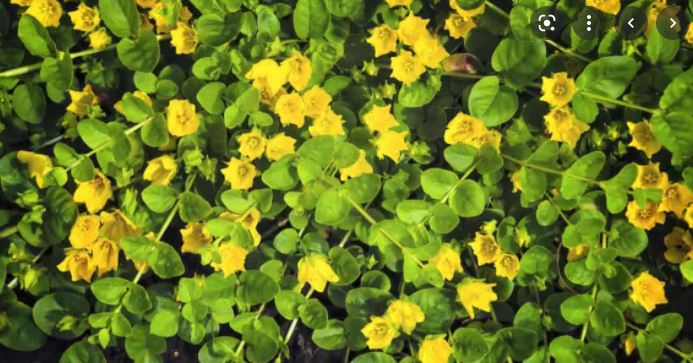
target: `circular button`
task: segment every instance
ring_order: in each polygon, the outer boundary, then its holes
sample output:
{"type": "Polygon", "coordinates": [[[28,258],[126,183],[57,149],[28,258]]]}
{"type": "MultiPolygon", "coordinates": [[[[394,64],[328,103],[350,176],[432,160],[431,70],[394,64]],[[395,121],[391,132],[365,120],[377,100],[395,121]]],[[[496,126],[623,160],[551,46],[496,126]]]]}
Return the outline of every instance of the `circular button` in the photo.
{"type": "Polygon", "coordinates": [[[683,36],[688,28],[689,23],[687,19],[679,6],[671,6],[661,10],[656,21],[656,27],[658,32],[665,38],[671,40],[676,40],[683,36]]]}
{"type": "Polygon", "coordinates": [[[597,38],[599,34],[600,24],[600,18],[599,11],[590,7],[586,7],[575,19],[571,25],[573,30],[576,34],[582,38],[587,39],[593,39],[597,38]]]}
{"type": "Polygon", "coordinates": [[[617,18],[617,27],[622,37],[631,40],[640,37],[645,31],[647,27],[647,13],[641,9],[633,6],[629,6],[624,9],[617,18]]]}
{"type": "Polygon", "coordinates": [[[533,12],[530,22],[530,27],[535,35],[541,38],[552,38],[558,36],[563,28],[566,26],[567,20],[566,16],[555,8],[553,7],[541,7],[533,12]]]}

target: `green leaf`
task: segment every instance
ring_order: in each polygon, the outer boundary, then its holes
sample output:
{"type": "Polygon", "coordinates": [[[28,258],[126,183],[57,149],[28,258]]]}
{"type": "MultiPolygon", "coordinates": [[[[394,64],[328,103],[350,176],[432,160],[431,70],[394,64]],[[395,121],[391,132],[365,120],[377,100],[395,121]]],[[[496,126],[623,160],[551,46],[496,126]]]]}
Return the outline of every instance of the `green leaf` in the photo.
{"type": "Polygon", "coordinates": [[[170,210],[175,204],[178,199],[178,191],[171,187],[160,185],[151,185],[142,190],[142,199],[147,207],[154,212],[159,213],[164,213],[170,210]]]}
{"type": "Polygon", "coordinates": [[[347,344],[346,333],[343,322],[335,319],[333,319],[328,321],[326,326],[322,328],[314,330],[311,337],[314,343],[319,347],[326,350],[339,350],[345,348],[347,344]]]}
{"type": "Polygon", "coordinates": [[[581,325],[585,323],[589,320],[590,311],[593,304],[592,297],[587,294],[582,294],[578,295],[575,295],[563,301],[560,307],[561,315],[568,322],[575,325],[581,325]]]}
{"type": "Polygon", "coordinates": [[[516,86],[521,87],[529,83],[540,75],[546,62],[546,47],[543,41],[539,40],[523,41],[512,38],[504,38],[498,45],[492,55],[492,65],[493,69],[506,79],[516,86]]]}
{"type": "Polygon", "coordinates": [[[5,328],[0,331],[0,343],[6,347],[14,350],[26,352],[38,350],[43,346],[46,340],[46,336],[36,325],[32,317],[32,311],[29,307],[22,303],[17,301],[8,301],[3,303],[2,311],[8,320],[5,328]]]}
{"type": "Polygon", "coordinates": [[[454,342],[453,351],[453,355],[457,361],[468,362],[478,362],[488,353],[489,349],[482,335],[478,330],[471,328],[460,328],[455,331],[453,336],[454,342]]]}
{"type": "Polygon", "coordinates": [[[23,83],[15,88],[12,95],[12,104],[14,107],[14,111],[21,119],[30,123],[37,124],[43,120],[46,112],[46,100],[44,92],[38,85],[31,83],[23,83]]]}
{"type": "Polygon", "coordinates": [[[683,327],[684,319],[679,313],[667,313],[658,316],[649,321],[645,329],[650,335],[654,335],[661,339],[664,343],[668,343],[674,340],[683,327]]]}
{"type": "Polygon", "coordinates": [[[236,298],[241,302],[248,305],[252,305],[264,303],[272,300],[279,291],[279,287],[275,281],[269,276],[257,270],[247,270],[242,273],[239,278],[240,284],[236,293],[236,298]]]}
{"type": "MultiPolygon", "coordinates": [[[[395,363],[397,362],[393,357],[388,354],[381,352],[370,352],[358,355],[355,359],[350,362],[352,363],[395,363]]],[[[327,0],[330,1],[337,1],[335,0],[327,0]]]]}
{"type": "Polygon", "coordinates": [[[614,222],[608,236],[609,247],[614,249],[617,255],[625,257],[635,258],[647,248],[648,242],[648,237],[645,231],[636,227],[624,220],[620,219],[614,222]]]}
{"type": "Polygon", "coordinates": [[[124,94],[121,105],[123,114],[127,120],[132,122],[137,123],[143,122],[155,116],[155,113],[151,106],[144,101],[139,98],[128,92],[124,94]]]}
{"type": "Polygon", "coordinates": [[[180,256],[172,246],[164,242],[160,242],[156,244],[156,250],[150,255],[148,260],[153,272],[162,279],[167,279],[179,276],[186,271],[180,256]]]}
{"type": "Polygon", "coordinates": [[[299,306],[298,310],[301,321],[304,325],[312,329],[319,329],[325,327],[327,324],[328,315],[327,310],[317,299],[309,299],[306,303],[299,306]]]}
{"type": "Polygon", "coordinates": [[[682,157],[686,157],[693,154],[693,135],[690,131],[693,127],[693,117],[690,113],[677,111],[668,113],[664,115],[659,114],[652,117],[651,122],[655,136],[662,145],[674,154],[682,157]]]}
{"type": "Polygon", "coordinates": [[[330,264],[339,278],[339,280],[335,285],[342,286],[352,284],[360,276],[360,265],[356,258],[346,249],[339,247],[332,247],[329,252],[330,264]]]}
{"type": "Polygon", "coordinates": [[[600,301],[595,305],[595,309],[590,317],[590,323],[597,333],[606,336],[615,336],[625,332],[625,321],[621,312],[612,304],[604,301],[600,301]]]}
{"type": "Polygon", "coordinates": [[[565,199],[575,199],[583,195],[591,184],[590,180],[595,180],[599,174],[605,163],[607,157],[600,151],[595,151],[582,156],[577,160],[564,172],[561,185],[561,193],[565,199]]]}
{"type": "Polygon", "coordinates": [[[129,281],[119,277],[109,277],[100,279],[93,282],[90,287],[92,292],[98,301],[108,305],[117,305],[121,302],[122,298],[127,291],[130,283],[129,281]]]}
{"type": "Polygon", "coordinates": [[[432,76],[425,80],[426,81],[420,79],[409,85],[402,85],[399,92],[397,100],[403,106],[409,108],[415,108],[422,107],[430,103],[438,93],[441,87],[441,81],[439,77],[432,76]]]}
{"type": "Polygon", "coordinates": [[[579,355],[578,355],[583,343],[581,341],[570,336],[564,335],[553,339],[550,344],[550,355],[555,358],[557,363],[580,363],[581,361],[579,355]]]}
{"type": "Polygon", "coordinates": [[[691,92],[693,92],[693,69],[690,69],[674,78],[672,82],[668,85],[659,101],[660,108],[670,111],[680,111],[685,113],[693,108],[693,98],[690,97],[691,92]]]}
{"type": "Polygon", "coordinates": [[[458,176],[453,172],[439,168],[430,168],[421,173],[420,177],[421,187],[426,194],[435,199],[441,199],[453,189],[459,180],[458,176]]]}
{"type": "Polygon", "coordinates": [[[648,334],[644,332],[638,332],[636,339],[636,345],[638,349],[639,355],[643,362],[647,363],[651,363],[657,361],[662,355],[665,343],[658,337],[653,335],[648,334]]]}
{"type": "Polygon", "coordinates": [[[379,316],[384,314],[389,300],[393,298],[389,292],[370,287],[358,287],[348,291],[345,300],[345,305],[348,315],[355,318],[369,319],[372,315],[379,316]]]}
{"type": "Polygon", "coordinates": [[[135,0],[99,0],[99,10],[104,23],[115,35],[121,38],[126,38],[139,33],[140,27],[140,19],[135,0]]]}
{"type": "Polygon", "coordinates": [[[107,125],[100,121],[92,119],[84,119],[77,124],[77,130],[82,140],[93,150],[105,145],[111,142],[111,131],[107,125]]]}
{"type": "Polygon", "coordinates": [[[523,360],[530,357],[536,348],[538,338],[535,332],[531,330],[520,328],[503,328],[497,334],[500,341],[504,342],[509,350],[510,357],[514,360],[523,360]]]}
{"type": "Polygon", "coordinates": [[[405,223],[410,224],[418,224],[424,222],[429,215],[429,205],[424,200],[405,200],[400,202],[397,206],[396,210],[398,218],[405,223]]]}
{"type": "Polygon", "coordinates": [[[99,348],[89,343],[85,340],[81,340],[71,345],[61,356],[59,363],[81,363],[85,362],[96,363],[105,363],[107,362],[103,354],[99,348]]]}
{"type": "Polygon", "coordinates": [[[657,26],[654,26],[650,31],[646,46],[646,52],[648,57],[652,63],[670,63],[675,57],[678,52],[680,43],[679,39],[668,39],[661,35],[657,26]]]}
{"type": "Polygon", "coordinates": [[[39,328],[45,333],[54,337],[62,339],[73,339],[83,334],[86,330],[88,326],[86,317],[90,309],[90,305],[83,296],[74,293],[66,292],[59,292],[44,296],[35,303],[33,309],[33,318],[39,328]]]}
{"type": "Polygon", "coordinates": [[[301,293],[291,290],[283,290],[278,292],[274,299],[278,312],[286,319],[292,319],[297,318],[299,313],[298,309],[301,305],[305,304],[307,300],[301,293]]]}
{"type": "Polygon", "coordinates": [[[351,208],[349,203],[345,198],[340,195],[339,188],[334,187],[328,190],[323,193],[318,200],[315,213],[315,221],[321,224],[332,226],[336,226],[348,217],[351,208]]]}
{"type": "Polygon", "coordinates": [[[472,87],[469,97],[469,110],[472,115],[481,119],[487,127],[497,126],[510,120],[515,113],[518,107],[518,100],[517,95],[513,90],[508,87],[500,85],[500,79],[496,76],[485,76],[472,87]]]}
{"type": "Polygon", "coordinates": [[[240,31],[241,24],[240,19],[240,14],[228,14],[224,17],[219,16],[220,13],[210,13],[200,16],[195,24],[196,31],[202,43],[214,47],[222,46],[236,37],[240,31]]]}
{"type": "Polygon", "coordinates": [[[487,200],[486,192],[484,190],[478,183],[472,180],[462,180],[459,184],[453,191],[450,197],[449,204],[452,209],[458,216],[467,218],[479,216],[483,213],[487,200]]]}
{"type": "Polygon", "coordinates": [[[302,39],[311,38],[321,38],[327,30],[330,20],[324,0],[298,0],[295,6],[293,17],[294,30],[295,30],[297,36],[302,39]]]}
{"type": "Polygon", "coordinates": [[[79,209],[73,200],[72,195],[64,189],[56,186],[48,187],[45,197],[45,208],[42,227],[44,239],[41,241],[47,245],[60,243],[67,237],[71,228],[79,213],[79,209]]]}
{"type": "Polygon", "coordinates": [[[18,27],[17,34],[20,39],[26,48],[32,55],[44,58],[53,57],[57,51],[56,46],[47,29],[34,17],[28,14],[25,14],[20,17],[18,27]]]}
{"type": "Polygon", "coordinates": [[[267,35],[270,37],[274,37],[279,33],[281,29],[281,25],[279,21],[272,8],[264,5],[256,6],[255,12],[257,17],[258,33],[267,35]]]}
{"type": "MultiPolygon", "coordinates": [[[[119,42],[116,48],[119,59],[128,69],[148,73],[154,70],[159,61],[160,53],[159,42],[152,30],[144,29],[140,31],[139,35],[136,39],[124,38],[119,42]]],[[[115,0],[117,1],[126,1],[128,0],[115,0]]],[[[104,0],[99,1],[104,3],[104,0]]]]}
{"type": "Polygon", "coordinates": [[[160,147],[166,145],[169,141],[169,137],[166,119],[162,114],[157,113],[151,121],[146,123],[142,128],[141,133],[142,140],[145,145],[152,147],[160,147]]]}
{"type": "Polygon", "coordinates": [[[141,324],[134,327],[131,334],[125,338],[125,349],[129,357],[137,362],[154,362],[161,361],[160,355],[166,351],[166,340],[163,338],[149,333],[148,325],[141,324]]]}
{"type": "Polygon", "coordinates": [[[429,220],[429,223],[432,230],[437,233],[442,234],[450,233],[459,224],[459,219],[452,208],[451,208],[446,204],[438,203],[433,206],[431,210],[431,216],[429,220]]]}
{"type": "Polygon", "coordinates": [[[688,282],[693,282],[693,260],[690,260],[685,262],[680,265],[680,269],[683,276],[688,282]]]}
{"type": "Polygon", "coordinates": [[[180,205],[180,216],[183,221],[187,223],[194,223],[204,219],[212,213],[211,205],[206,200],[196,193],[188,192],[184,192],[179,195],[180,205]]]}
{"type": "Polygon", "coordinates": [[[413,293],[410,297],[411,301],[420,307],[424,314],[424,321],[417,324],[415,331],[424,334],[443,334],[449,330],[455,318],[456,293],[453,289],[437,288],[424,288],[413,293]]]}
{"type": "Polygon", "coordinates": [[[577,79],[576,84],[580,89],[601,95],[607,97],[616,99],[623,94],[626,89],[635,76],[638,68],[638,64],[634,58],[627,56],[610,56],[603,57],[588,64],[577,79]]]}
{"type": "Polygon", "coordinates": [[[40,77],[54,88],[61,91],[64,91],[70,88],[73,82],[74,75],[73,70],[73,64],[72,59],[69,53],[59,52],[56,58],[46,58],[42,63],[40,73],[40,77]]]}
{"type": "Polygon", "coordinates": [[[539,225],[544,226],[549,226],[555,223],[559,216],[559,210],[551,202],[547,200],[543,200],[538,204],[536,211],[536,218],[539,225]]]}
{"type": "Polygon", "coordinates": [[[574,94],[571,102],[572,109],[575,115],[579,120],[588,124],[593,122],[596,118],[599,112],[599,108],[596,102],[591,98],[579,92],[574,94]]]}
{"type": "Polygon", "coordinates": [[[472,146],[462,143],[451,145],[445,148],[444,153],[444,158],[453,169],[454,170],[461,173],[466,171],[473,165],[477,158],[479,151],[480,150],[472,146]]]}
{"type": "Polygon", "coordinates": [[[201,106],[208,112],[212,114],[221,114],[225,109],[225,105],[223,99],[223,93],[226,87],[225,83],[217,82],[212,82],[207,84],[199,90],[196,97],[201,106]]]}
{"type": "Polygon", "coordinates": [[[135,283],[130,283],[128,292],[124,295],[123,304],[127,310],[136,315],[140,316],[151,308],[152,304],[149,298],[147,291],[141,286],[135,283]]]}
{"type": "Polygon", "coordinates": [[[610,349],[603,345],[598,343],[588,343],[582,348],[581,353],[582,362],[587,363],[616,363],[616,359],[610,349]]]}

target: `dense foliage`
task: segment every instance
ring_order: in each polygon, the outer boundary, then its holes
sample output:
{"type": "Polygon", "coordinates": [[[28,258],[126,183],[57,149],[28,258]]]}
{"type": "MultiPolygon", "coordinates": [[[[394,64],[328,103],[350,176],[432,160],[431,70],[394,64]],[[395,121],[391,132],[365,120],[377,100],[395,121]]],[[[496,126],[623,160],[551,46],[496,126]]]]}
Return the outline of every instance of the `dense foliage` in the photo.
{"type": "MultiPolygon", "coordinates": [[[[184,350],[203,363],[237,361],[468,362],[666,362],[691,360],[689,284],[693,279],[693,47],[693,29],[682,39],[666,39],[655,26],[657,14],[673,1],[561,0],[554,5],[570,20],[555,39],[538,38],[531,30],[531,12],[553,2],[546,0],[109,0],[13,0],[0,2],[0,342],[8,352],[65,347],[51,356],[61,362],[169,361],[184,350]],[[649,13],[646,34],[628,41],[611,25],[626,5],[649,13]],[[583,39],[569,23],[580,21],[587,10],[598,15],[599,37],[583,39]]],[[[693,3],[683,2],[681,11],[693,17],[693,3]]]]}

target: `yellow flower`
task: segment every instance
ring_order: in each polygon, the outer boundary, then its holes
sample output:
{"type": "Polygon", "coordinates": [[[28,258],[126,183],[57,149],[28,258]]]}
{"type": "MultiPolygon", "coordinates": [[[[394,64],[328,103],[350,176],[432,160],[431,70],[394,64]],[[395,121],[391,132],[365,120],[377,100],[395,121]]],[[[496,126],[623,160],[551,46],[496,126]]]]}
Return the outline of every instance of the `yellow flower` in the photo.
{"type": "Polygon", "coordinates": [[[569,107],[565,106],[564,107],[554,108],[544,117],[546,128],[551,135],[551,140],[560,142],[564,142],[574,148],[581,135],[589,129],[588,125],[577,120],[569,107]]]}
{"type": "Polygon", "coordinates": [[[312,73],[312,68],[311,61],[307,58],[299,53],[296,53],[281,63],[281,72],[287,75],[288,82],[290,83],[293,88],[299,91],[304,89],[310,80],[312,73]]]}
{"type": "Polygon", "coordinates": [[[636,348],[636,340],[634,335],[631,331],[627,336],[624,342],[624,350],[626,354],[626,356],[630,356],[636,348]]]}
{"type": "Polygon", "coordinates": [[[311,254],[301,258],[298,263],[298,281],[300,286],[302,286],[307,282],[316,292],[324,292],[327,282],[335,282],[339,281],[339,278],[329,264],[325,255],[317,254],[311,254]]]}
{"type": "Polygon", "coordinates": [[[46,186],[44,176],[52,170],[53,164],[51,159],[49,156],[28,151],[21,150],[17,152],[17,158],[19,162],[28,166],[29,176],[35,179],[37,185],[41,190],[46,186]]]}
{"type": "Polygon", "coordinates": [[[84,203],[89,213],[93,214],[101,210],[112,195],[112,189],[110,180],[99,170],[95,170],[95,175],[93,180],[86,182],[77,182],[77,189],[75,190],[73,198],[76,203],[84,203]]]}
{"type": "Polygon", "coordinates": [[[340,180],[345,181],[350,178],[354,178],[366,174],[370,174],[373,172],[373,168],[366,158],[365,151],[360,149],[358,159],[351,165],[347,167],[339,169],[340,175],[340,180]]]}
{"type": "Polygon", "coordinates": [[[212,242],[212,237],[203,224],[199,223],[188,223],[185,228],[180,230],[182,241],[181,252],[186,253],[197,253],[199,249],[208,245],[212,242]]]}
{"type": "Polygon", "coordinates": [[[435,256],[433,256],[428,262],[437,269],[445,280],[451,280],[455,272],[462,272],[463,270],[459,253],[452,248],[449,244],[442,244],[435,256]]]}
{"type": "Polygon", "coordinates": [[[447,363],[452,352],[452,349],[447,341],[443,337],[439,337],[431,339],[426,337],[419,348],[418,359],[423,363],[447,363]]]}
{"type": "Polygon", "coordinates": [[[281,67],[274,59],[264,59],[254,64],[244,76],[249,80],[253,80],[253,86],[260,90],[263,90],[267,92],[269,98],[274,97],[286,82],[287,80],[286,67],[281,67]]]}
{"type": "Polygon", "coordinates": [[[68,13],[70,18],[74,25],[73,29],[85,32],[90,32],[96,28],[100,23],[100,18],[98,8],[92,8],[88,6],[81,2],[76,10],[68,13]]]}
{"type": "Polygon", "coordinates": [[[66,252],[66,255],[63,261],[57,265],[58,270],[62,272],[70,272],[72,281],[75,282],[80,280],[84,280],[90,282],[96,267],[93,264],[90,259],[89,253],[83,249],[75,249],[66,252]]]}
{"type": "Polygon", "coordinates": [[[501,251],[500,247],[497,243],[493,235],[477,232],[473,241],[469,245],[477,258],[478,265],[483,265],[493,263],[500,257],[501,251]]]}
{"type": "Polygon", "coordinates": [[[387,25],[385,24],[372,28],[370,37],[366,41],[373,46],[376,58],[386,54],[396,51],[398,35],[396,31],[387,25]]]}
{"type": "Polygon", "coordinates": [[[99,238],[92,246],[92,260],[93,264],[98,270],[98,276],[100,277],[105,273],[117,269],[119,258],[119,246],[114,242],[105,238],[99,238]]]}
{"type": "Polygon", "coordinates": [[[657,204],[652,203],[648,203],[645,208],[640,208],[637,202],[632,201],[627,204],[626,216],[628,220],[632,225],[645,230],[649,230],[655,227],[655,225],[664,223],[665,219],[665,214],[658,210],[657,204]]]}
{"type": "Polygon", "coordinates": [[[672,264],[680,264],[690,258],[689,254],[693,249],[693,238],[689,232],[679,227],[674,227],[672,232],[665,236],[664,242],[667,249],[664,254],[665,259],[672,264]]]}
{"type": "Polygon", "coordinates": [[[693,228],[693,204],[686,209],[683,220],[684,219],[687,223],[689,227],[689,228],[693,228]]]}
{"type": "Polygon", "coordinates": [[[417,56],[426,67],[433,68],[438,68],[443,60],[449,56],[449,54],[443,46],[437,36],[426,33],[417,40],[414,46],[414,50],[417,56]]]}
{"type": "Polygon", "coordinates": [[[257,174],[257,169],[251,162],[235,158],[231,158],[226,168],[222,169],[221,171],[226,181],[231,184],[231,188],[235,190],[245,190],[250,189],[257,174]]]}
{"type": "Polygon", "coordinates": [[[515,193],[522,191],[522,186],[520,173],[520,169],[516,169],[511,175],[511,179],[510,177],[513,187],[512,192],[515,193]]]}
{"type": "Polygon", "coordinates": [[[364,114],[363,119],[364,122],[368,127],[371,132],[376,132],[383,133],[398,125],[397,121],[394,116],[391,112],[391,105],[383,106],[373,105],[371,109],[368,112],[364,114]]]}
{"type": "Polygon", "coordinates": [[[305,106],[305,114],[310,117],[315,118],[319,117],[327,111],[332,100],[332,98],[325,90],[318,86],[315,86],[303,94],[303,102],[305,106]]]}
{"type": "Polygon", "coordinates": [[[278,160],[287,155],[294,154],[295,150],[295,145],[296,141],[293,137],[287,136],[282,132],[275,135],[267,142],[265,153],[267,159],[271,161],[278,160]]]}
{"type": "Polygon", "coordinates": [[[554,73],[552,77],[542,77],[542,97],[539,99],[546,102],[553,107],[561,107],[567,105],[571,100],[576,91],[576,86],[572,78],[569,78],[567,72],[557,72],[559,73],[554,73]]]}
{"type": "Polygon", "coordinates": [[[225,219],[232,222],[238,222],[242,224],[246,229],[255,229],[258,225],[261,218],[261,214],[257,208],[254,208],[248,212],[242,220],[239,218],[243,215],[229,212],[224,212],[219,215],[219,218],[225,219]]]}
{"type": "Polygon", "coordinates": [[[194,133],[197,129],[199,125],[199,121],[196,112],[195,105],[185,99],[174,99],[169,102],[167,110],[167,124],[169,132],[172,135],[178,137],[186,136],[194,133]]]}
{"type": "Polygon", "coordinates": [[[659,163],[652,163],[645,165],[637,165],[637,176],[631,187],[637,189],[660,189],[664,190],[668,184],[668,175],[664,172],[660,172],[659,167],[659,163]]]}
{"type": "Polygon", "coordinates": [[[89,37],[90,47],[94,49],[103,49],[112,42],[111,38],[105,29],[99,29],[99,30],[89,33],[89,37]]]}
{"type": "Polygon", "coordinates": [[[410,46],[414,46],[416,42],[421,36],[426,34],[427,30],[426,28],[430,20],[413,15],[411,12],[407,17],[400,22],[398,28],[398,34],[399,38],[403,44],[410,46]]]}
{"type": "Polygon", "coordinates": [[[488,130],[480,119],[462,112],[459,112],[448,124],[444,134],[444,140],[446,143],[451,145],[463,142],[467,143],[472,139],[484,135],[488,130]]]}
{"type": "Polygon", "coordinates": [[[176,3],[165,1],[157,1],[148,13],[149,18],[154,20],[158,33],[165,33],[173,29],[177,22],[187,23],[192,18],[192,14],[187,7],[183,6],[180,9],[177,20],[174,16],[176,3]]]}
{"type": "Polygon", "coordinates": [[[685,38],[685,41],[689,44],[693,44],[693,23],[691,24],[689,24],[689,26],[684,38],[685,38]]]}
{"type": "Polygon", "coordinates": [[[409,51],[402,51],[398,56],[392,57],[391,62],[392,73],[391,77],[401,81],[404,85],[409,85],[418,79],[425,71],[425,65],[409,51]]]}
{"type": "Polygon", "coordinates": [[[496,276],[504,277],[511,281],[515,278],[519,271],[519,264],[520,262],[517,256],[513,254],[503,253],[495,260],[494,265],[496,272],[496,276]]]}
{"type": "Polygon", "coordinates": [[[649,159],[663,147],[655,137],[650,124],[648,121],[643,121],[638,123],[627,122],[628,129],[633,139],[629,145],[637,149],[643,151],[649,159]]]}
{"type": "Polygon", "coordinates": [[[196,30],[192,28],[187,24],[183,22],[178,22],[176,28],[170,32],[171,36],[171,43],[175,48],[176,54],[192,54],[195,50],[199,42],[196,30]]]}
{"type": "Polygon", "coordinates": [[[327,108],[329,109],[319,117],[314,120],[312,124],[308,129],[311,136],[315,137],[325,135],[332,135],[336,136],[340,135],[344,135],[345,132],[343,126],[344,121],[342,116],[336,113],[331,109],[331,108],[327,108]]]}
{"type": "Polygon", "coordinates": [[[464,17],[458,14],[451,14],[447,19],[445,23],[445,28],[449,33],[451,37],[457,39],[465,37],[469,34],[470,31],[476,27],[476,25],[473,19],[468,17],[464,17]]]}
{"type": "Polygon", "coordinates": [[[137,5],[143,8],[145,8],[150,9],[154,7],[159,0],[136,0],[137,5]]]}
{"type": "Polygon", "coordinates": [[[382,159],[386,156],[388,157],[396,163],[398,163],[402,152],[409,150],[409,147],[405,139],[406,139],[408,132],[406,131],[399,132],[393,131],[387,131],[383,133],[376,139],[375,144],[378,158],[382,159]]]}
{"type": "Polygon", "coordinates": [[[648,313],[655,309],[656,305],[668,303],[664,290],[665,282],[659,280],[647,272],[643,272],[635,278],[631,283],[631,287],[633,290],[630,296],[633,300],[644,308],[648,313]]]}
{"type": "Polygon", "coordinates": [[[494,130],[490,130],[478,136],[473,137],[467,141],[467,143],[477,148],[481,148],[481,146],[485,145],[489,145],[493,147],[497,150],[501,149],[500,148],[501,140],[501,135],[499,131],[494,130]]]}
{"type": "Polygon", "coordinates": [[[589,7],[593,7],[598,9],[608,14],[615,15],[619,13],[621,2],[620,0],[586,0],[585,6],[589,7]]]}
{"type": "Polygon", "coordinates": [[[177,173],[177,165],[175,159],[170,155],[166,154],[149,161],[148,164],[143,173],[143,178],[148,181],[151,181],[151,184],[156,185],[168,185],[177,173]]]}
{"type": "Polygon", "coordinates": [[[33,0],[10,0],[10,3],[13,4],[24,7],[30,6],[33,0]]]}
{"type": "Polygon", "coordinates": [[[112,213],[103,211],[99,214],[102,223],[101,232],[102,236],[113,241],[118,242],[124,237],[134,236],[138,236],[142,234],[141,229],[136,225],[124,214],[120,210],[116,210],[112,213]]]}
{"type": "Polygon", "coordinates": [[[285,126],[291,124],[295,125],[299,128],[303,127],[305,121],[306,111],[304,100],[300,95],[294,92],[294,93],[282,95],[277,99],[275,106],[275,111],[279,116],[281,124],[285,126]]]}
{"type": "Polygon", "coordinates": [[[679,219],[683,219],[683,213],[687,206],[693,202],[693,195],[686,185],[678,183],[673,183],[666,186],[663,192],[662,199],[660,206],[660,210],[666,212],[674,212],[679,219]]]}
{"type": "Polygon", "coordinates": [[[471,18],[477,15],[483,14],[485,11],[485,3],[480,6],[476,8],[468,10],[463,9],[457,5],[457,4],[456,0],[449,0],[449,4],[450,8],[456,11],[459,15],[464,17],[467,18],[471,18]]]}
{"type": "Polygon", "coordinates": [[[92,244],[97,239],[100,226],[100,221],[98,217],[93,215],[80,215],[75,221],[70,231],[69,240],[71,245],[76,248],[86,248],[92,244]]]}
{"type": "Polygon", "coordinates": [[[63,10],[59,2],[55,0],[33,0],[30,4],[26,12],[28,14],[35,18],[45,27],[58,27],[60,24],[60,20],[63,10]]]}
{"type": "Polygon", "coordinates": [[[87,84],[82,91],[69,90],[69,94],[71,98],[71,102],[66,109],[67,111],[75,114],[80,117],[84,117],[86,116],[90,106],[98,105],[99,99],[95,94],[90,84],[87,84]]]}
{"type": "Polygon", "coordinates": [[[589,253],[589,247],[582,245],[578,245],[578,246],[571,248],[568,249],[567,260],[570,262],[575,261],[584,257],[589,253]]]}
{"type": "Polygon", "coordinates": [[[217,271],[221,270],[226,277],[237,272],[244,271],[245,269],[245,262],[248,251],[232,242],[223,243],[219,248],[219,254],[222,260],[218,263],[212,261],[211,266],[217,271]]]}
{"type": "Polygon", "coordinates": [[[424,321],[424,313],[418,305],[407,301],[398,299],[389,305],[385,313],[385,318],[389,320],[394,326],[407,334],[411,334],[414,330],[417,324],[424,321]]]}
{"type": "Polygon", "coordinates": [[[237,141],[239,142],[239,151],[241,155],[251,160],[261,157],[264,152],[267,141],[265,137],[259,132],[255,130],[247,132],[237,137],[237,141]]]}
{"type": "Polygon", "coordinates": [[[409,7],[411,4],[413,0],[386,0],[386,2],[390,8],[392,8],[398,6],[404,6],[409,7]]]}
{"type": "Polygon", "coordinates": [[[481,280],[467,278],[457,285],[457,291],[458,299],[465,309],[471,319],[475,318],[474,308],[487,312],[491,312],[491,302],[497,300],[497,296],[493,290],[495,283],[486,283],[481,280]]]}
{"type": "Polygon", "coordinates": [[[398,331],[388,319],[382,317],[372,316],[371,315],[370,322],[363,327],[361,331],[363,335],[367,338],[367,347],[372,350],[385,348],[390,345],[394,338],[399,335],[398,331]]]}

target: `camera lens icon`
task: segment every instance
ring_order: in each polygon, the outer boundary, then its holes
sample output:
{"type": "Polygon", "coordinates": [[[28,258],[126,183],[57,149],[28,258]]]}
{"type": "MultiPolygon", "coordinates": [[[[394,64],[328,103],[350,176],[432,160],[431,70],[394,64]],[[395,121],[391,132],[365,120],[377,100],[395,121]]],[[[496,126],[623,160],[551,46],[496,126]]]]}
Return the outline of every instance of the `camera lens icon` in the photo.
{"type": "Polygon", "coordinates": [[[557,20],[555,15],[553,14],[541,14],[538,18],[539,21],[538,28],[541,32],[554,31],[556,30],[555,26],[554,26],[557,20]]]}

